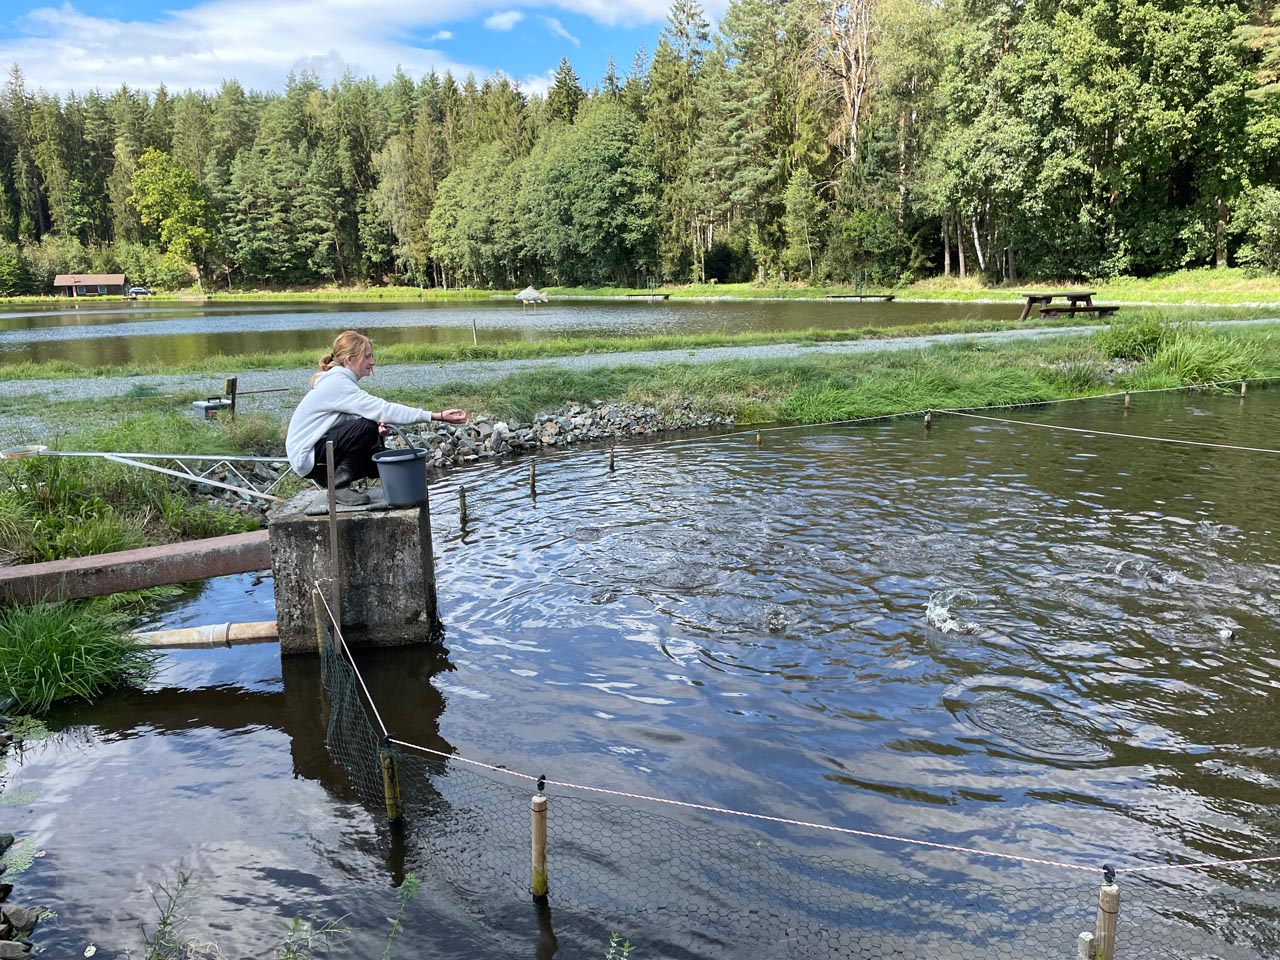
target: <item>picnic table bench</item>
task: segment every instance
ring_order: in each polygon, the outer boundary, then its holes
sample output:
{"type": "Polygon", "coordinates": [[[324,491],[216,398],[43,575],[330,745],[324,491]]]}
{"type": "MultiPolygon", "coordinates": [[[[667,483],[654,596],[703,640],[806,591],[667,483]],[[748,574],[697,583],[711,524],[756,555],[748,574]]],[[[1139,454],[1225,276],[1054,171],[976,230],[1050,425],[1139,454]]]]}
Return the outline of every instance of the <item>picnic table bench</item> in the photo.
{"type": "Polygon", "coordinates": [[[1096,291],[1058,291],[1028,293],[1024,294],[1026,300],[1019,318],[1019,322],[1027,319],[1033,307],[1038,307],[1040,317],[1045,318],[1066,314],[1073,316],[1077,313],[1092,313],[1102,317],[1109,316],[1119,310],[1117,306],[1094,305],[1092,299],[1096,291]],[[1066,303],[1055,305],[1054,300],[1062,300],[1066,303]]]}

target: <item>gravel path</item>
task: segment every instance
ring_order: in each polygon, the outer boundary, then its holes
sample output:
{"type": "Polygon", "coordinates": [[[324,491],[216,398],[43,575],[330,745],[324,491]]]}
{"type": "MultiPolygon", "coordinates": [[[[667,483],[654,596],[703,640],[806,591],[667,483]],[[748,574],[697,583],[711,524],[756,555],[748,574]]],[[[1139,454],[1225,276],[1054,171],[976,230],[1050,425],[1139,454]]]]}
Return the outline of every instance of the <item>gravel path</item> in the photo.
{"type": "MultiPolygon", "coordinates": [[[[1067,328],[1034,328],[970,334],[954,334],[834,343],[782,344],[685,350],[608,353],[556,358],[497,361],[473,361],[433,364],[398,364],[379,367],[368,386],[378,395],[400,388],[427,388],[453,382],[493,381],[516,372],[547,368],[582,370],[613,366],[673,363],[704,363],[733,359],[778,359],[820,354],[857,354],[909,350],[955,342],[990,342],[1090,334],[1103,328],[1096,326],[1067,328]]],[[[52,403],[127,395],[134,388],[146,387],[164,394],[188,394],[194,391],[214,397],[222,392],[223,379],[188,374],[114,378],[0,381],[0,397],[45,397],[52,403]]],[[[297,403],[314,368],[226,374],[237,376],[240,391],[287,387],[288,391],[244,397],[245,408],[286,417],[297,403]]],[[[64,425],[38,416],[8,416],[0,426],[0,448],[24,443],[41,442],[64,425]]],[[[1276,320],[1225,321],[1229,324],[1272,323],[1276,320]]]]}

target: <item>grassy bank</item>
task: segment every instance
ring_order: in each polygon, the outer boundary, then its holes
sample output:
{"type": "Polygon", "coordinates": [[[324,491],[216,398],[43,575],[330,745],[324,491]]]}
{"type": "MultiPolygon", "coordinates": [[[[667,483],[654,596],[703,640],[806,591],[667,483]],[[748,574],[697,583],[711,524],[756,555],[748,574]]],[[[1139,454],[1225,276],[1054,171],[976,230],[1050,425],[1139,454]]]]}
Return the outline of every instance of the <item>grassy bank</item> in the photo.
{"type": "MultiPolygon", "coordinates": [[[[691,350],[790,343],[830,343],[1000,331],[1018,327],[1013,321],[964,318],[945,322],[892,327],[853,327],[841,330],[770,331],[730,334],[714,333],[690,335],[667,334],[637,337],[567,337],[539,340],[517,340],[475,344],[377,344],[379,364],[436,364],[483,360],[494,361],[551,358],[606,353],[691,350]]],[[[315,365],[317,349],[246,354],[212,355],[185,361],[86,366],[64,361],[33,363],[0,364],[0,380],[63,379],[106,376],[139,377],[178,374],[225,376],[230,371],[242,372],[309,368],[315,365]]],[[[1127,312],[1122,322],[1222,321],[1273,317],[1279,310],[1265,307],[1211,307],[1167,309],[1149,307],[1127,312]]],[[[1035,322],[1036,327],[1066,329],[1098,325],[1095,317],[1083,315],[1035,322]]]]}
{"type": "Polygon", "coordinates": [[[921,410],[1033,403],[1097,395],[1122,390],[1156,389],[1248,377],[1280,376],[1280,324],[1217,331],[1147,319],[1120,325],[1095,335],[1013,342],[936,345],[917,350],[765,360],[627,365],[584,371],[553,369],[524,372],[493,383],[455,383],[427,391],[400,391],[397,400],[431,406],[449,404],[521,421],[574,400],[617,399],[671,410],[690,402],[696,412],[733,416],[741,424],[776,422],[816,423],[921,410]]]}

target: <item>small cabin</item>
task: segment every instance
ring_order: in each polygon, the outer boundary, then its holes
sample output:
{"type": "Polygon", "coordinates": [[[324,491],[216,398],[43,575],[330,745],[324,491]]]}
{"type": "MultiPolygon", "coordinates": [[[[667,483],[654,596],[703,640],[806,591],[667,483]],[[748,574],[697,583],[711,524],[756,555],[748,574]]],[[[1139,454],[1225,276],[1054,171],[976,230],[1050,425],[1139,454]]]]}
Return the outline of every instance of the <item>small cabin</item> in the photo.
{"type": "Polygon", "coordinates": [[[53,286],[59,295],[69,297],[124,296],[126,289],[126,276],[122,274],[59,274],[54,279],[53,286]]]}

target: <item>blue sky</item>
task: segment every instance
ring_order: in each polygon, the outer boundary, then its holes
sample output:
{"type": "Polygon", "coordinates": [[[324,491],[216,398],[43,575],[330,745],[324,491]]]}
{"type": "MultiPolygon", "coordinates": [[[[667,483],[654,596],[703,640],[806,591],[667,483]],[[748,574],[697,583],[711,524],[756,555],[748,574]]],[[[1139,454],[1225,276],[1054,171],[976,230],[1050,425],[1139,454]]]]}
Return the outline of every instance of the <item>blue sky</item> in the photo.
{"type": "MultiPolygon", "coordinates": [[[[562,56],[568,58],[584,87],[597,85],[611,56],[623,76],[642,44],[652,54],[671,0],[525,0],[519,3],[484,0],[69,0],[0,0],[0,65],[19,64],[30,88],[61,94],[95,88],[108,92],[122,84],[150,91],[163,82],[173,93],[188,88],[216,90],[223,79],[235,78],[250,89],[279,90],[290,71],[310,70],[329,82],[347,71],[387,82],[398,63],[415,80],[433,68],[463,77],[470,71],[480,79],[500,71],[520,82],[527,92],[544,92],[562,56]]],[[[702,5],[710,20],[720,16],[727,0],[708,0],[702,5]]]]}

